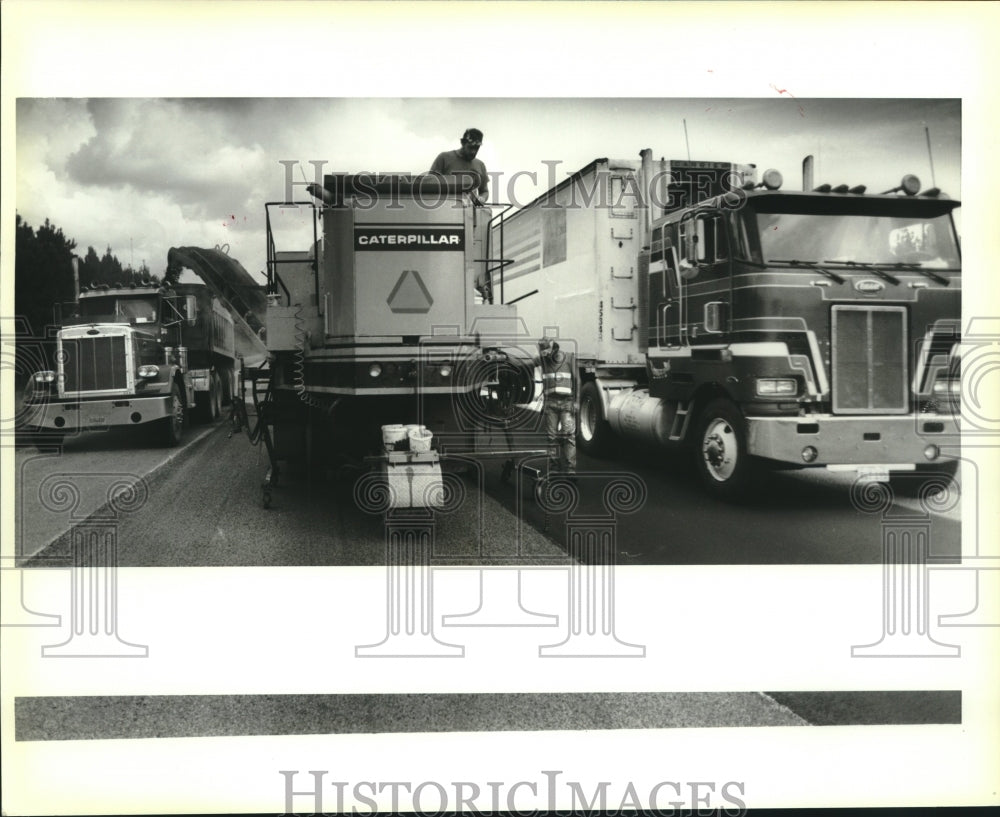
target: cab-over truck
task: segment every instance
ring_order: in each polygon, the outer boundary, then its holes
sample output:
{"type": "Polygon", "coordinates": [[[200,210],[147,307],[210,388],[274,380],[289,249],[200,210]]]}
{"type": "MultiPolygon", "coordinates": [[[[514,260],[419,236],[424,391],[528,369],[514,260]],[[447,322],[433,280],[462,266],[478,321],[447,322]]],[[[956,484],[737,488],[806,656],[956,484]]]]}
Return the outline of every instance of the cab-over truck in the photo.
{"type": "Polygon", "coordinates": [[[779,172],[768,170],[758,183],[756,167],[722,162],[654,161],[648,149],[635,161],[596,160],[502,221],[505,264],[492,283],[536,336],[557,334],[575,344],[581,379],[578,443],[585,452],[606,453],[624,437],[655,446],[688,445],[704,486],[725,498],[744,494],[763,465],[781,468],[822,467],[860,472],[866,479],[885,480],[894,472],[937,470],[954,473],[958,440],[961,255],[953,214],[960,203],[906,175],[898,188],[874,195],[861,187],[811,185],[811,159],[803,166],[804,190],[786,192],[779,172]]]}

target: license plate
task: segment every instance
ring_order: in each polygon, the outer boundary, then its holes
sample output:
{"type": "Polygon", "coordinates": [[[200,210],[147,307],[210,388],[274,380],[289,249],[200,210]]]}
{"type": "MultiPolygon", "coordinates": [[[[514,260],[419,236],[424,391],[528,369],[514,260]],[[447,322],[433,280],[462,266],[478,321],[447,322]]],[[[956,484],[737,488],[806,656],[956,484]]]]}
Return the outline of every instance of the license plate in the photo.
{"type": "Polygon", "coordinates": [[[92,416],[87,419],[87,425],[92,426],[103,426],[108,424],[108,419],[104,416],[92,416]]]}
{"type": "Polygon", "coordinates": [[[888,469],[882,468],[858,468],[858,482],[863,484],[875,482],[889,482],[889,473],[888,469]]]}

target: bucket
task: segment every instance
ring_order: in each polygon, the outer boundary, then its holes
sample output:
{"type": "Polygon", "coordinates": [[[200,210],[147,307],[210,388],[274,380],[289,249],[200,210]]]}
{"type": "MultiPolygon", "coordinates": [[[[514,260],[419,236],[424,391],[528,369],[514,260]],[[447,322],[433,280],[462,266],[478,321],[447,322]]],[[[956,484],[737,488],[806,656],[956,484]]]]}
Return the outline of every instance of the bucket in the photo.
{"type": "Polygon", "coordinates": [[[411,451],[416,452],[425,452],[430,450],[431,441],[434,434],[422,426],[418,426],[408,431],[409,446],[411,451]]]}
{"type": "Polygon", "coordinates": [[[392,425],[384,425],[381,427],[382,433],[383,444],[386,451],[398,450],[407,438],[407,432],[405,427],[399,423],[392,425]]]}

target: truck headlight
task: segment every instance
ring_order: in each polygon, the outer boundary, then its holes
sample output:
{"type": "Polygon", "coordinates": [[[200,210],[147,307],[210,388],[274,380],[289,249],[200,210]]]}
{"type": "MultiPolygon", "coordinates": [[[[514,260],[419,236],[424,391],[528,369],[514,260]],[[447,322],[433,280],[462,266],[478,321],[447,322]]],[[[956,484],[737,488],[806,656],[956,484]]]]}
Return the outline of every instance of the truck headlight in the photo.
{"type": "Polygon", "coordinates": [[[758,378],[756,381],[756,395],[761,396],[790,395],[795,395],[798,390],[796,380],[791,378],[758,378]]]}
{"type": "Polygon", "coordinates": [[[143,378],[154,378],[158,376],[159,372],[158,366],[154,365],[143,365],[138,368],[138,377],[143,378]]]}
{"type": "Polygon", "coordinates": [[[47,384],[55,382],[56,376],[56,372],[49,370],[45,370],[34,373],[34,382],[41,384],[47,384]]]}
{"type": "Polygon", "coordinates": [[[382,373],[382,366],[378,363],[372,363],[369,367],[368,373],[370,377],[374,378],[378,378],[382,373]]]}

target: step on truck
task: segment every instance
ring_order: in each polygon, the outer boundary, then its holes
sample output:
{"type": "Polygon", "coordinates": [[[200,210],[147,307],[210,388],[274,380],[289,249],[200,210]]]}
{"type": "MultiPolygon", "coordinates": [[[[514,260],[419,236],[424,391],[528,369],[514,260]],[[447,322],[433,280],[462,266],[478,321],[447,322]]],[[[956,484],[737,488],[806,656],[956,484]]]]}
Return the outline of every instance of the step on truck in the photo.
{"type": "Polygon", "coordinates": [[[34,373],[25,397],[27,425],[39,438],[58,443],[65,435],[84,430],[129,426],[154,427],[162,443],[171,447],[180,443],[187,415],[207,423],[218,417],[222,407],[236,395],[237,347],[233,313],[205,283],[179,283],[173,286],[145,283],[82,288],[75,302],[64,306],[70,317],[60,320],[55,339],[54,369],[34,373]]]}
{"type": "Polygon", "coordinates": [[[631,162],[598,159],[502,221],[504,263],[492,284],[536,336],[559,334],[577,345],[581,384],[578,442],[585,453],[606,454],[627,438],[645,445],[690,447],[701,481],[710,492],[729,498],[745,494],[762,466],[857,471],[867,479],[882,481],[894,473],[955,470],[959,438],[961,254],[953,214],[960,203],[906,175],[898,188],[873,195],[862,187],[812,185],[811,157],[803,165],[803,191],[784,190],[780,172],[767,170],[759,183],[755,166],[720,162],[654,161],[648,149],[631,162]]]}

